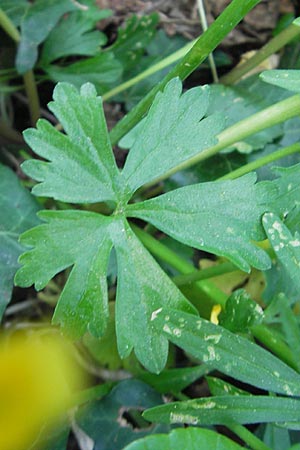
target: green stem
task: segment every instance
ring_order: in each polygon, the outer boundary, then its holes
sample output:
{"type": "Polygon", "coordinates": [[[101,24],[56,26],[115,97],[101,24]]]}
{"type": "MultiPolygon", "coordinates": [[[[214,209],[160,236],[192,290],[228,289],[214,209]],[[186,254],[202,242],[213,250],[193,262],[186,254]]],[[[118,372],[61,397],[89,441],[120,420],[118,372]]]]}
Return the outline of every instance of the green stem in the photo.
{"type": "Polygon", "coordinates": [[[225,426],[240,438],[253,450],[272,450],[268,446],[264,444],[264,442],[259,439],[244,426],[237,423],[232,423],[234,424],[227,425],[225,426]]]}
{"type": "Polygon", "coordinates": [[[30,70],[23,75],[24,84],[26,93],[28,100],[30,115],[31,119],[31,123],[34,127],[39,117],[40,119],[40,104],[34,74],[32,70],[30,70]]]}
{"type": "MultiPolygon", "coordinates": [[[[40,116],[40,106],[37,88],[33,72],[34,71],[30,70],[23,75],[24,84],[26,93],[28,99],[31,122],[33,126],[35,125],[40,116]]],[[[17,43],[22,39],[18,30],[9,18],[1,8],[0,10],[0,24],[9,36],[17,43]]]]}
{"type": "Polygon", "coordinates": [[[222,41],[228,34],[260,0],[232,0],[229,5],[209,28],[199,37],[194,45],[182,60],[165,76],[161,82],[157,85],[139,102],[137,106],[130,111],[113,129],[110,134],[112,145],[116,144],[126,133],[136,125],[148,110],[156,94],[163,89],[168,82],[173,78],[178,76],[182,80],[186,79],[208,56],[222,41]]]}
{"type": "Polygon", "coordinates": [[[247,118],[240,121],[226,129],[217,136],[218,140],[217,144],[202,151],[193,157],[179,164],[172,169],[156,179],[144,186],[144,188],[148,188],[153,185],[169,177],[179,171],[192,166],[218,153],[225,148],[229,147],[247,137],[265,129],[283,122],[300,114],[300,94],[297,94],[275,104],[258,112],[247,118]]]}
{"type": "Polygon", "coordinates": [[[19,42],[21,37],[19,32],[13,23],[3,10],[0,7],[0,25],[4,30],[15,42],[19,42]]]}
{"type": "Polygon", "coordinates": [[[87,402],[94,400],[100,399],[111,391],[112,387],[117,383],[114,382],[110,382],[98,385],[85,389],[72,395],[72,397],[70,403],[69,408],[72,408],[76,406],[79,406],[87,402]]]}
{"type": "Polygon", "coordinates": [[[258,340],[266,347],[276,355],[283,361],[295,370],[298,371],[298,366],[295,361],[294,356],[292,352],[288,346],[283,342],[281,338],[277,336],[274,332],[264,325],[257,325],[250,328],[253,336],[258,340]]]}
{"type": "Polygon", "coordinates": [[[4,120],[0,119],[0,135],[8,139],[13,142],[22,143],[23,145],[24,141],[21,134],[17,131],[9,126],[4,120]]]}
{"type": "Polygon", "coordinates": [[[230,72],[221,78],[220,81],[221,83],[226,85],[233,84],[265,60],[271,55],[275,53],[279,50],[285,45],[293,39],[300,34],[300,21],[298,17],[292,24],[271,40],[268,43],[255,53],[255,55],[249,59],[244,63],[236,67],[230,72]]]}
{"type": "Polygon", "coordinates": [[[123,83],[104,94],[103,93],[102,99],[105,101],[120,93],[129,88],[148,77],[161,70],[176,62],[180,59],[187,54],[187,53],[192,47],[196,41],[190,42],[183,47],[177,51],[173,53],[157,63],[153,65],[136,76],[123,83]]]}
{"type": "Polygon", "coordinates": [[[219,180],[232,180],[268,164],[284,157],[300,151],[300,144],[297,143],[281,149],[263,157],[258,159],[243,166],[217,179],[219,180]]]}
{"type": "MultiPolygon", "coordinates": [[[[148,250],[156,257],[165,262],[182,274],[189,274],[195,270],[193,265],[182,258],[179,255],[135,225],[131,224],[133,230],[137,236],[148,250]]],[[[213,304],[219,304],[224,307],[227,299],[227,295],[211,282],[204,280],[196,282],[194,286],[197,291],[197,297],[200,301],[196,303],[200,313],[208,318],[213,304]],[[208,298],[209,304],[203,304],[202,297],[208,298]]]]}
{"type": "Polygon", "coordinates": [[[190,273],[179,275],[173,277],[172,281],[178,286],[184,285],[198,281],[216,277],[221,275],[239,270],[232,262],[226,262],[221,264],[211,267],[204,269],[199,270],[195,270],[190,273]]]}

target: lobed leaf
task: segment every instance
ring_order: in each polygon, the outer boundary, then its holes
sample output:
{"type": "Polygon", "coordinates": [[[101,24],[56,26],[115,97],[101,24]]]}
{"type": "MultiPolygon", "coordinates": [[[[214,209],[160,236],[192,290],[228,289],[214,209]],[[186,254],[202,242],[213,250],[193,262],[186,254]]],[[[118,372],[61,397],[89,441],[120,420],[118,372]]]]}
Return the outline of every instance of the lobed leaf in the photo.
{"type": "Polygon", "coordinates": [[[20,234],[33,226],[37,225],[39,221],[36,216],[39,207],[36,201],[20,183],[16,175],[7,167],[0,164],[0,261],[0,321],[6,307],[10,300],[13,287],[13,279],[16,271],[19,266],[18,262],[18,258],[24,249],[18,241],[20,234]]]}
{"type": "Polygon", "coordinates": [[[300,375],[270,353],[246,339],[234,334],[227,330],[202,319],[183,312],[171,310],[170,308],[163,308],[154,318],[153,325],[167,337],[170,341],[183,349],[194,357],[212,365],[216,369],[236,379],[260,388],[288,395],[300,395],[300,375]]]}
{"type": "Polygon", "coordinates": [[[95,29],[97,22],[110,16],[112,12],[106,9],[100,10],[97,6],[90,4],[87,9],[74,12],[63,18],[60,22],[51,32],[44,43],[41,56],[41,64],[45,65],[59,58],[74,55],[93,56],[100,51],[100,45],[104,45],[107,40],[106,36],[100,31],[95,29]]]}
{"type": "Polygon", "coordinates": [[[249,272],[251,265],[259,269],[268,269],[271,263],[267,254],[251,241],[262,239],[264,235],[261,225],[261,217],[265,210],[266,192],[261,195],[255,184],[256,177],[253,173],[232,181],[208,182],[184,187],[167,193],[156,198],[135,204],[128,205],[126,209],[128,216],[136,217],[148,221],[164,232],[187,245],[219,255],[227,257],[242,270],[249,272]]]}
{"type": "Polygon", "coordinates": [[[29,3],[29,6],[26,10],[21,22],[21,40],[18,49],[16,59],[16,67],[18,72],[22,74],[33,68],[38,56],[38,45],[45,40],[45,39],[58,22],[61,16],[68,12],[78,9],[78,6],[70,0],[37,0],[33,3],[29,3]]]}
{"type": "Polygon", "coordinates": [[[81,87],[80,93],[73,86],[66,83],[61,83],[56,86],[53,94],[54,102],[50,103],[49,107],[62,124],[67,134],[67,136],[59,132],[45,120],[38,120],[37,129],[29,129],[24,132],[24,137],[26,141],[37,154],[51,162],[36,160],[25,161],[22,166],[25,173],[41,183],[35,186],[32,191],[36,195],[50,197],[59,200],[74,203],[92,203],[109,200],[117,201],[117,179],[119,174],[112,151],[107,131],[101,98],[97,97],[95,89],[89,82],[81,87]]]}
{"type": "Polygon", "coordinates": [[[226,437],[211,430],[190,427],[185,429],[177,429],[173,430],[167,435],[165,434],[149,436],[145,438],[135,441],[124,448],[124,450],[180,450],[184,449],[195,450],[203,449],[208,450],[235,450],[242,449],[242,447],[226,437]]]}
{"type": "Polygon", "coordinates": [[[127,357],[134,347],[136,356],[145,367],[152,372],[158,373],[162,370],[166,363],[168,352],[168,339],[154,327],[152,322],[157,312],[164,306],[168,306],[193,313],[195,310],[143,246],[124,219],[114,222],[111,228],[111,238],[114,243],[117,257],[118,269],[118,277],[116,307],[116,330],[119,353],[122,358],[127,357]]]}
{"type": "Polygon", "coordinates": [[[79,89],[84,83],[88,82],[93,83],[96,87],[98,92],[103,93],[117,84],[120,79],[122,72],[122,66],[118,60],[117,60],[112,52],[102,52],[89,58],[75,62],[66,66],[61,66],[52,64],[45,67],[45,70],[51,79],[57,82],[66,82],[71,83],[79,89]]]}
{"type": "Polygon", "coordinates": [[[163,92],[157,94],[145,119],[138,125],[139,133],[128,155],[122,174],[127,184],[127,189],[131,194],[141,186],[157,178],[175,166],[191,157],[217,142],[216,136],[223,126],[223,121],[220,115],[213,115],[203,119],[207,111],[209,100],[209,86],[204,86],[191,89],[182,95],[182,84],[179,78],[173,78],[166,86],[163,92]]]}
{"type": "Polygon", "coordinates": [[[109,255],[112,246],[108,229],[112,220],[107,217],[91,212],[68,210],[70,211],[43,211],[39,213],[39,217],[47,222],[32,229],[23,234],[21,238],[21,244],[34,247],[22,255],[19,260],[23,265],[16,274],[15,283],[20,286],[27,287],[34,284],[37,290],[44,288],[49,281],[57,274],[67,268],[73,266],[67,282],[63,290],[53,318],[54,323],[60,323],[69,334],[75,337],[79,337],[87,331],[99,336],[104,332],[108,315],[106,273],[109,255]]]}
{"type": "Polygon", "coordinates": [[[202,398],[180,402],[175,402],[160,406],[154,407],[144,412],[143,416],[149,421],[169,424],[174,423],[181,423],[197,425],[226,425],[235,422],[242,424],[295,421],[299,420],[300,414],[300,401],[296,399],[280,397],[236,395],[226,396],[221,396],[202,398]]]}

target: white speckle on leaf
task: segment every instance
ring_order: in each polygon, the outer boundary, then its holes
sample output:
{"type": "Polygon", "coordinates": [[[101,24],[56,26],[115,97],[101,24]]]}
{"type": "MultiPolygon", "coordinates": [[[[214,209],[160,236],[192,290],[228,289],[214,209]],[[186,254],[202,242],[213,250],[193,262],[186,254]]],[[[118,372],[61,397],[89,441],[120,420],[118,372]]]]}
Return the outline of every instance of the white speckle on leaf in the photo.
{"type": "Polygon", "coordinates": [[[274,376],[279,377],[280,376],[279,372],[275,371],[273,372],[274,376]]]}
{"type": "Polygon", "coordinates": [[[299,247],[300,245],[300,241],[299,239],[295,239],[295,240],[289,242],[291,246],[295,247],[299,247]]]}
{"type": "Polygon", "coordinates": [[[175,413],[171,412],[170,415],[170,421],[173,423],[186,423],[194,425],[197,425],[198,423],[198,418],[190,415],[184,414],[175,413]]]}
{"type": "Polygon", "coordinates": [[[227,227],[226,230],[227,233],[230,234],[234,234],[234,232],[233,228],[229,227],[227,227]]]}
{"type": "Polygon", "coordinates": [[[208,346],[207,349],[209,353],[209,361],[214,361],[216,358],[215,350],[213,346],[208,346]]]}
{"type": "Polygon", "coordinates": [[[163,328],[163,332],[164,331],[169,334],[172,334],[172,332],[170,328],[166,323],[163,328]]]}
{"type": "Polygon", "coordinates": [[[292,397],[293,393],[293,392],[289,385],[285,384],[284,386],[283,384],[283,389],[287,395],[291,395],[292,397]]]}
{"type": "Polygon", "coordinates": [[[167,314],[165,317],[165,321],[169,321],[170,318],[167,314]]]}
{"type": "Polygon", "coordinates": [[[214,335],[205,335],[204,338],[205,341],[212,341],[216,344],[218,344],[222,336],[221,334],[216,334],[214,335]]]}
{"type": "Polygon", "coordinates": [[[199,320],[196,321],[196,326],[197,330],[200,330],[202,325],[202,322],[199,320]]]}
{"type": "Polygon", "coordinates": [[[196,403],[191,406],[195,409],[211,409],[215,407],[216,405],[216,403],[212,401],[205,401],[207,402],[200,403],[196,403]]]}
{"type": "Polygon", "coordinates": [[[178,337],[182,336],[181,335],[181,330],[178,328],[174,328],[173,330],[173,334],[178,337]]]}
{"type": "Polygon", "coordinates": [[[152,312],[151,317],[151,321],[155,320],[160,312],[162,311],[162,308],[160,308],[152,312]]]}
{"type": "Polygon", "coordinates": [[[290,191],[291,190],[293,185],[291,184],[293,183],[289,183],[287,187],[287,190],[290,191]]]}

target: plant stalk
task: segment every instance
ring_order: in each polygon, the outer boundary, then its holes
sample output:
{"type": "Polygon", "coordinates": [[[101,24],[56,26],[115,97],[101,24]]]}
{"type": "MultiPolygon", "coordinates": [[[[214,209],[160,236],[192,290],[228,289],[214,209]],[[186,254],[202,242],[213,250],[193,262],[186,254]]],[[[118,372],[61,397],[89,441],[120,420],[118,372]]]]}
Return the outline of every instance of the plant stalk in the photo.
{"type": "Polygon", "coordinates": [[[0,25],[3,29],[15,42],[19,42],[21,38],[19,32],[13,23],[3,10],[0,7],[0,25]]]}
{"type": "Polygon", "coordinates": [[[24,84],[26,93],[28,100],[28,104],[30,113],[31,123],[34,127],[35,126],[37,121],[40,117],[40,104],[34,74],[32,70],[30,70],[23,75],[24,84]]]}
{"type": "Polygon", "coordinates": [[[161,82],[157,85],[115,126],[110,133],[110,137],[112,145],[116,144],[124,135],[138,123],[148,110],[156,94],[163,89],[168,82],[173,78],[178,76],[182,80],[186,79],[208,56],[222,41],[227,35],[243,18],[250,10],[260,2],[260,0],[232,0],[228,6],[210,27],[199,37],[194,45],[182,60],[165,76],[161,82]]]}
{"type": "Polygon", "coordinates": [[[261,63],[266,60],[269,56],[275,53],[293,39],[300,34],[300,18],[298,18],[293,21],[293,23],[280,33],[271,40],[259,50],[255,54],[255,55],[242,64],[237,66],[231,71],[227,74],[220,78],[220,82],[223,84],[228,85],[236,83],[240,79],[249,72],[257,67],[261,63]]]}
{"type": "Polygon", "coordinates": [[[270,450],[272,449],[263,443],[265,442],[262,441],[252,433],[244,426],[237,423],[232,423],[234,424],[226,425],[226,427],[230,430],[246,443],[252,450],[270,450]]]}
{"type": "Polygon", "coordinates": [[[217,179],[219,180],[232,180],[237,178],[259,168],[284,157],[290,155],[294,153],[300,152],[300,143],[296,143],[281,149],[263,157],[258,159],[243,166],[217,179]]]}
{"type": "Polygon", "coordinates": [[[249,136],[259,132],[265,129],[283,122],[300,114],[300,94],[297,94],[277,103],[258,112],[247,118],[240,121],[226,129],[217,136],[218,140],[217,144],[202,151],[191,158],[179,164],[161,176],[154,180],[144,186],[144,189],[148,188],[153,185],[162,181],[179,171],[192,166],[218,153],[222,150],[233,145],[249,136]]]}
{"type": "Polygon", "coordinates": [[[128,89],[136,84],[157,72],[167,67],[180,59],[185,56],[192,47],[196,41],[196,40],[190,42],[175,52],[145,70],[136,76],[123,83],[119,85],[102,95],[103,102],[111,98],[127,89],[128,89]]]}
{"type": "Polygon", "coordinates": [[[189,284],[194,282],[216,277],[225,274],[240,270],[231,262],[226,262],[221,264],[211,267],[199,270],[195,270],[189,273],[180,275],[173,277],[172,281],[178,286],[189,284]]]}
{"type": "MultiPolygon", "coordinates": [[[[29,109],[31,119],[31,123],[34,127],[36,123],[40,116],[40,104],[34,74],[32,70],[30,70],[23,75],[24,84],[26,93],[28,99],[29,109]]],[[[0,7],[0,25],[11,38],[17,43],[19,43],[21,39],[21,36],[18,30],[13,23],[0,7]]]]}
{"type": "Polygon", "coordinates": [[[283,340],[281,339],[266,326],[264,325],[256,325],[251,327],[251,331],[252,335],[270,350],[283,361],[291,367],[298,372],[299,370],[298,365],[295,361],[293,353],[283,340]]]}

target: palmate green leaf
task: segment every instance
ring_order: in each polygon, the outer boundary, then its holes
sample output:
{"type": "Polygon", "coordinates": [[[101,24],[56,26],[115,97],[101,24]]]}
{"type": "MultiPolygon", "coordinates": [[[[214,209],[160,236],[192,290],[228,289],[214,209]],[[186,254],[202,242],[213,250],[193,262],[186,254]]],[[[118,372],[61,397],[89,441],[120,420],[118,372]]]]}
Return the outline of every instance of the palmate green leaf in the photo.
{"type": "Polygon", "coordinates": [[[140,218],[148,221],[164,232],[183,243],[218,255],[225,256],[243,270],[250,271],[250,265],[260,269],[266,269],[270,267],[271,263],[267,254],[251,241],[265,238],[261,224],[261,217],[265,209],[265,204],[267,200],[267,193],[272,195],[271,185],[267,191],[263,192],[255,186],[256,176],[253,172],[236,180],[203,183],[184,187],[170,192],[150,200],[127,206],[126,212],[130,216],[140,218]]]}
{"type": "Polygon", "coordinates": [[[57,23],[62,15],[73,10],[78,10],[76,3],[69,0],[37,0],[33,3],[30,3],[30,5],[22,19],[21,24],[21,40],[18,49],[16,59],[16,67],[18,72],[22,74],[33,68],[38,56],[38,46],[48,35],[57,23]]]}
{"type": "Polygon", "coordinates": [[[31,246],[34,248],[26,252],[20,257],[20,261],[23,265],[16,274],[15,281],[17,285],[25,287],[35,284],[37,290],[44,288],[49,281],[58,273],[69,267],[73,266],[71,273],[62,293],[53,318],[54,323],[59,323],[73,337],[79,337],[87,331],[99,336],[104,332],[108,315],[106,271],[112,243],[109,236],[109,229],[112,219],[95,213],[75,210],[67,211],[43,211],[39,213],[39,217],[47,222],[24,233],[21,238],[21,243],[27,246],[31,246]]]}
{"type": "Polygon", "coordinates": [[[29,129],[24,132],[25,140],[38,155],[50,161],[46,162],[39,160],[30,160],[23,163],[22,168],[26,174],[39,181],[32,191],[36,195],[50,197],[59,200],[74,203],[91,203],[110,200],[117,201],[117,190],[116,185],[119,174],[112,151],[106,127],[101,98],[96,96],[95,88],[88,83],[82,86],[80,94],[74,86],[64,83],[56,85],[53,96],[54,101],[49,104],[50,108],[62,124],[67,134],[67,136],[59,132],[45,120],[38,121],[37,129],[29,129]]]}
{"type": "Polygon", "coordinates": [[[131,193],[135,192],[140,186],[155,179],[175,166],[217,142],[215,137],[221,130],[223,126],[223,120],[221,116],[216,114],[203,119],[207,111],[209,100],[209,90],[208,86],[193,88],[182,95],[182,84],[179,78],[174,78],[168,83],[163,92],[158,93],[146,117],[138,126],[139,133],[128,155],[122,174],[127,185],[127,190],[131,193]]]}
{"type": "Polygon", "coordinates": [[[159,373],[165,365],[168,353],[168,339],[152,325],[153,319],[162,306],[167,306],[190,312],[197,312],[163,271],[140,242],[124,219],[112,222],[111,231],[111,236],[113,240],[116,252],[118,265],[118,277],[116,307],[115,311],[117,327],[116,331],[119,353],[122,358],[127,357],[134,347],[136,356],[149,371],[159,373]]]}
{"type": "Polygon", "coordinates": [[[296,232],[294,237],[279,217],[272,213],[266,213],[263,217],[263,223],[266,233],[278,259],[284,267],[287,274],[291,282],[297,288],[298,292],[300,288],[300,235],[296,232]]]}
{"type": "Polygon", "coordinates": [[[288,395],[300,395],[300,375],[270,353],[246,339],[234,334],[223,328],[205,320],[183,312],[172,310],[168,308],[164,308],[153,317],[153,325],[173,343],[180,347],[194,357],[212,365],[216,369],[236,379],[260,388],[288,395]]]}
{"type": "Polygon", "coordinates": [[[56,82],[66,82],[71,83],[79,89],[84,83],[88,82],[93,83],[96,87],[98,92],[102,94],[117,84],[121,77],[122,71],[122,64],[117,60],[112,52],[101,52],[95,56],[82,60],[76,62],[63,67],[61,66],[52,64],[44,68],[51,79],[56,82]]]}
{"type": "Polygon", "coordinates": [[[213,431],[209,430],[189,427],[191,428],[172,430],[170,434],[166,435],[155,435],[140,439],[130,444],[123,449],[125,450],[181,450],[185,449],[194,450],[238,450],[243,448],[241,446],[222,435],[213,431]]]}
{"type": "Polygon", "coordinates": [[[16,271],[19,266],[18,262],[18,258],[24,249],[18,241],[20,234],[39,223],[35,213],[40,209],[37,202],[20,183],[17,176],[7,167],[0,164],[0,255],[0,321],[6,306],[10,300],[13,287],[13,279],[16,271]]]}
{"type": "Polygon", "coordinates": [[[70,13],[67,17],[62,18],[60,22],[51,32],[44,43],[40,63],[44,66],[59,58],[73,55],[94,56],[100,50],[100,46],[105,44],[107,40],[105,34],[95,29],[96,22],[108,17],[113,13],[107,9],[101,10],[96,6],[91,4],[86,9],[70,13]]]}
{"type": "Polygon", "coordinates": [[[282,397],[260,396],[233,395],[235,396],[219,396],[171,403],[146,410],[143,415],[145,419],[150,421],[169,424],[176,423],[183,423],[197,425],[225,425],[234,422],[242,424],[262,423],[273,422],[299,421],[300,413],[300,400],[282,397]]]}

